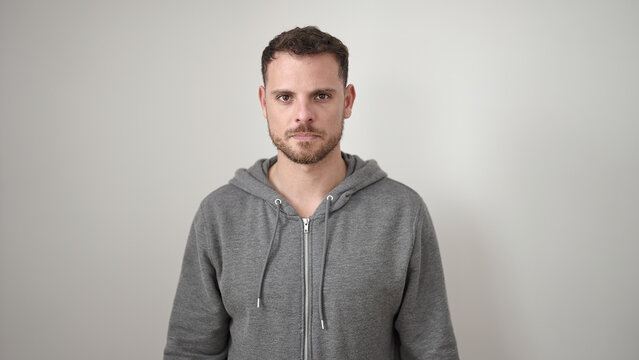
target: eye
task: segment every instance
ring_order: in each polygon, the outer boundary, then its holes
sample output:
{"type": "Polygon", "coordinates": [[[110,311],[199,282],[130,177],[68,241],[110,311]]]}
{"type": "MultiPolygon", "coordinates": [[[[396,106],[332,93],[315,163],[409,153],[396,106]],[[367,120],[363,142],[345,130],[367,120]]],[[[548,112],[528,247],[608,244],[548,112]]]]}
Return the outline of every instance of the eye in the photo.
{"type": "Polygon", "coordinates": [[[320,93],[316,95],[316,98],[319,100],[324,100],[322,101],[329,100],[331,96],[328,94],[324,93],[320,93]]]}
{"type": "Polygon", "coordinates": [[[290,101],[290,95],[284,94],[280,95],[278,95],[277,98],[279,101],[286,102],[290,101]]]}

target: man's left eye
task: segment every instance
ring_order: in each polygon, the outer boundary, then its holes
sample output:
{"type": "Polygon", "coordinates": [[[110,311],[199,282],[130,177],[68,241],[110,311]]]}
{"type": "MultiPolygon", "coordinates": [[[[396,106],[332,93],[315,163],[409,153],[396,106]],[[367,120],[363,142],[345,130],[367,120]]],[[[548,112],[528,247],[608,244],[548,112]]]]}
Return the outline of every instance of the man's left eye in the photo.
{"type": "Polygon", "coordinates": [[[329,94],[325,94],[321,93],[323,94],[318,94],[317,97],[319,100],[327,100],[331,97],[330,96],[329,94]]]}

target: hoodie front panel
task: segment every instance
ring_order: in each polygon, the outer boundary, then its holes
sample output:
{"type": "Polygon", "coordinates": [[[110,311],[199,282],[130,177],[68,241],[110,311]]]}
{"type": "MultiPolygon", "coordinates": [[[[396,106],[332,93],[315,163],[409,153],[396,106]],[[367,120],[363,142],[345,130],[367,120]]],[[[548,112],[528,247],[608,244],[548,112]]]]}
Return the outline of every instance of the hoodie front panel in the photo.
{"type": "Polygon", "coordinates": [[[402,301],[407,272],[415,238],[414,227],[419,207],[418,199],[408,188],[392,180],[384,179],[354,194],[343,207],[329,214],[328,229],[328,241],[323,289],[325,330],[320,329],[319,309],[319,299],[321,260],[325,230],[324,215],[312,220],[313,254],[313,301],[312,342],[313,358],[322,359],[340,358],[349,353],[353,359],[394,359],[395,352],[394,320],[402,301]],[[393,197],[385,196],[393,193],[393,197]]]}
{"type": "Polygon", "coordinates": [[[260,309],[256,304],[259,281],[269,243],[275,227],[277,207],[231,186],[226,186],[207,197],[202,207],[213,235],[213,262],[217,272],[217,280],[225,309],[231,319],[229,329],[230,334],[229,359],[288,359],[299,358],[301,352],[303,324],[304,275],[303,270],[303,224],[299,218],[280,214],[277,226],[276,238],[267,264],[260,309]],[[232,202],[225,201],[225,197],[233,198],[232,202]]]}

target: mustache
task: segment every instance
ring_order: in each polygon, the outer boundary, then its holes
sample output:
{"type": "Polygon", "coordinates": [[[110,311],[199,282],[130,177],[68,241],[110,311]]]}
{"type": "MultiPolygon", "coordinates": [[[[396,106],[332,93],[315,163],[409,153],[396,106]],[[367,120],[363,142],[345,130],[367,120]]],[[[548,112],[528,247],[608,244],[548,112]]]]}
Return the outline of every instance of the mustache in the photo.
{"type": "Polygon", "coordinates": [[[291,130],[287,130],[285,134],[287,138],[288,137],[291,137],[301,133],[308,134],[310,134],[318,136],[322,136],[323,132],[313,129],[310,125],[306,124],[302,124],[297,127],[296,128],[291,130]]]}

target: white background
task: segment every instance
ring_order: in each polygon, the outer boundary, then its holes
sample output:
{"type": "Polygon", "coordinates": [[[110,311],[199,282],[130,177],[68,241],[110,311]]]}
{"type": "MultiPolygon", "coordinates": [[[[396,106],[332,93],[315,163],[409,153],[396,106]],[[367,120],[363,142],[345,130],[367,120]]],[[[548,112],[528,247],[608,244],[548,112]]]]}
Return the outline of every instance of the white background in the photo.
{"type": "Polygon", "coordinates": [[[0,1],[0,359],[160,359],[186,237],[196,206],[206,194],[229,180],[237,169],[274,154],[257,99],[261,51],[273,36],[292,27],[313,24],[345,41],[351,52],[350,80],[358,90],[353,115],[346,123],[343,150],[376,160],[392,177],[415,188],[428,203],[439,235],[453,320],[463,359],[636,359],[639,353],[637,262],[639,231],[639,4],[635,1],[318,1],[71,1],[0,1]]]}

